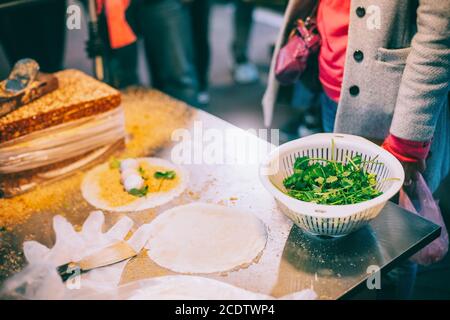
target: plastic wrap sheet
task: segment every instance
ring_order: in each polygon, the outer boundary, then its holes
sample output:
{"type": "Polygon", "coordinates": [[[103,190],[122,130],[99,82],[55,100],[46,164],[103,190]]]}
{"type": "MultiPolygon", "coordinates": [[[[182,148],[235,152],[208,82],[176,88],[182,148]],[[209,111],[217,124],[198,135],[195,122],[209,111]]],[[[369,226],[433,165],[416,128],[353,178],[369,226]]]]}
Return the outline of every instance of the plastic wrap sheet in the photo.
{"type": "Polygon", "coordinates": [[[16,173],[45,166],[81,155],[98,148],[111,144],[125,136],[123,107],[119,107],[105,113],[66,123],[61,125],[38,131],[28,135],[0,144],[0,174],[16,173]]]}

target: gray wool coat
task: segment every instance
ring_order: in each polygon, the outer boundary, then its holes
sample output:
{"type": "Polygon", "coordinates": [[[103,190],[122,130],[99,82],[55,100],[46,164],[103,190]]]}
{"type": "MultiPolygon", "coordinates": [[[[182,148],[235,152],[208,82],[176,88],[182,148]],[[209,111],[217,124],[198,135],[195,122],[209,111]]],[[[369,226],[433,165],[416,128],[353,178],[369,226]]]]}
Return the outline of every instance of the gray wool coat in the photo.
{"type": "MultiPolygon", "coordinates": [[[[433,138],[431,152],[425,177],[433,192],[438,186],[440,181],[448,174],[450,165],[450,114],[448,104],[450,73],[450,0],[351,0],[350,20],[346,58],[342,88],[335,124],[335,132],[354,134],[375,139],[384,139],[389,132],[400,138],[416,141],[426,141],[433,138]],[[353,57],[356,50],[363,52],[363,60],[353,57]]],[[[283,45],[295,19],[307,16],[315,5],[315,0],[290,0],[285,13],[284,22],[277,41],[268,81],[268,86],[262,101],[267,125],[271,120],[271,111],[275,105],[279,86],[274,76],[274,63],[279,48],[283,45]]]]}

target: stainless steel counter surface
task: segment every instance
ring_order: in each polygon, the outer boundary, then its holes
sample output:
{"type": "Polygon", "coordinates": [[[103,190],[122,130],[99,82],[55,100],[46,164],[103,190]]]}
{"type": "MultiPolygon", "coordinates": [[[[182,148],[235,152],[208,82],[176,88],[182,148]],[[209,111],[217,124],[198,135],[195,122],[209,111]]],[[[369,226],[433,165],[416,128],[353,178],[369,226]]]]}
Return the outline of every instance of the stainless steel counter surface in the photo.
{"type": "MultiPolygon", "coordinates": [[[[179,162],[190,172],[188,190],[180,197],[161,207],[141,212],[127,213],[138,225],[150,221],[165,209],[181,204],[197,201],[221,204],[253,212],[268,226],[268,239],[266,247],[258,261],[246,268],[224,274],[214,274],[202,275],[232,284],[249,290],[279,297],[307,288],[313,288],[321,299],[337,299],[350,294],[360,285],[364,285],[372,267],[386,271],[430,242],[439,235],[439,227],[398,207],[392,203],[388,203],[379,216],[366,227],[346,237],[331,239],[322,238],[306,234],[296,227],[279,211],[273,198],[263,188],[258,179],[258,158],[254,154],[263,154],[274,147],[265,141],[203,111],[194,111],[186,127],[172,134],[172,142],[153,155],[179,162]],[[221,144],[224,148],[214,149],[212,144],[221,144]],[[207,137],[202,143],[198,143],[198,137],[207,137]],[[182,152],[190,149],[190,156],[182,152]],[[228,141],[239,141],[238,146],[228,141]],[[218,155],[213,150],[221,150],[218,155]],[[221,140],[225,135],[230,138],[221,140]]],[[[51,218],[56,214],[62,214],[74,224],[80,225],[93,208],[85,202],[78,191],[71,196],[71,200],[66,202],[64,207],[40,213],[10,231],[2,231],[1,235],[8,248],[3,248],[0,260],[16,255],[19,260],[23,239],[34,239],[51,246],[54,241],[51,229],[51,218]],[[65,208],[76,204],[77,209],[64,212],[65,208]]],[[[122,284],[141,279],[174,273],[155,264],[145,255],[137,258],[141,263],[137,264],[132,259],[128,264],[122,277],[122,284]]],[[[110,225],[119,218],[122,214],[106,213],[106,223],[110,225]]]]}

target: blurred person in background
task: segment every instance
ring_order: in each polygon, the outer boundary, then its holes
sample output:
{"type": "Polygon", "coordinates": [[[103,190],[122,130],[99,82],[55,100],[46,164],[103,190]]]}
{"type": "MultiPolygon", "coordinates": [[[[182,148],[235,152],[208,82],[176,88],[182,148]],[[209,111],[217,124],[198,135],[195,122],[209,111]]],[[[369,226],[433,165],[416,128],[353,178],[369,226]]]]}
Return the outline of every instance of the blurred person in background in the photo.
{"type": "Polygon", "coordinates": [[[295,113],[291,119],[280,128],[280,139],[283,141],[288,141],[314,134],[316,133],[323,132],[321,120],[321,114],[320,95],[306,86],[302,81],[299,81],[293,85],[292,91],[292,98],[289,102],[292,107],[295,111],[295,113]]]}
{"type": "Polygon", "coordinates": [[[253,22],[253,14],[255,6],[252,0],[234,0],[235,6],[233,25],[233,41],[232,45],[233,67],[233,77],[236,83],[241,84],[246,84],[253,83],[259,80],[259,73],[256,65],[251,62],[248,57],[248,50],[251,37],[251,33],[253,22]]]}
{"type": "Polygon", "coordinates": [[[194,54],[194,62],[198,80],[198,102],[201,107],[205,108],[209,104],[210,99],[208,91],[209,83],[210,51],[209,36],[211,0],[184,0],[189,11],[190,15],[190,20],[192,31],[192,46],[194,54]]]}
{"type": "Polygon", "coordinates": [[[12,67],[17,60],[24,58],[31,58],[35,60],[39,63],[41,71],[46,72],[54,72],[62,69],[63,65],[65,41],[66,29],[66,1],[62,0],[55,0],[27,5],[22,5],[1,10],[0,13],[0,42],[2,45],[10,67],[12,67]]]}
{"type": "Polygon", "coordinates": [[[138,32],[142,37],[144,42],[147,61],[151,74],[152,86],[174,97],[184,101],[194,106],[198,106],[198,90],[199,86],[194,59],[192,29],[188,9],[180,0],[132,0],[137,2],[135,6],[138,32]]]}
{"type": "MultiPolygon", "coordinates": [[[[210,54],[211,50],[209,42],[211,0],[183,0],[189,10],[192,33],[192,48],[195,67],[198,79],[199,92],[198,97],[199,104],[204,107],[208,104],[210,99],[208,94],[209,80],[210,54]]],[[[234,0],[233,31],[233,38],[231,48],[233,62],[232,71],[233,78],[237,84],[246,84],[256,82],[259,78],[258,68],[248,60],[248,50],[251,32],[254,7],[252,0],[234,0]]]]}
{"type": "Polygon", "coordinates": [[[318,60],[317,55],[310,57],[307,67],[303,74],[297,82],[290,87],[282,88],[285,90],[284,95],[291,89],[293,93],[287,94],[289,98],[287,102],[295,111],[291,119],[280,128],[280,140],[285,142],[303,137],[323,131],[321,115],[321,104],[320,100],[321,92],[321,85],[319,80],[311,76],[312,73],[316,72],[318,60]]]}
{"type": "MultiPolygon", "coordinates": [[[[87,42],[87,52],[89,57],[93,58],[99,54],[104,60],[104,65],[105,81],[115,87],[121,89],[130,86],[139,84],[137,69],[137,37],[134,30],[136,30],[135,8],[136,2],[129,0],[96,0],[96,6],[98,18],[98,35],[92,33],[87,42]]],[[[88,4],[86,0],[83,3],[87,9],[88,4]]]]}
{"type": "Polygon", "coordinates": [[[96,0],[99,17],[99,29],[102,43],[88,42],[88,52],[91,57],[100,51],[106,62],[107,81],[116,87],[121,88],[139,83],[137,72],[137,61],[138,53],[137,40],[139,36],[144,42],[146,60],[148,64],[152,87],[194,106],[198,106],[198,85],[192,46],[192,36],[189,13],[181,0],[96,0]]]}
{"type": "MultiPolygon", "coordinates": [[[[266,107],[275,104],[278,87],[273,68],[280,46],[284,45],[292,24],[298,18],[304,19],[316,10],[317,23],[322,42],[318,60],[318,75],[323,91],[321,95],[322,121],[325,131],[354,134],[376,141],[400,160],[405,168],[405,185],[411,184],[416,172],[422,172],[431,191],[435,191],[450,170],[450,115],[448,101],[450,74],[450,1],[421,0],[417,1],[395,0],[381,0],[370,6],[361,1],[341,0],[320,0],[317,8],[317,1],[307,0],[291,0],[285,13],[285,22],[279,35],[268,86],[262,102],[266,107]]],[[[411,298],[417,265],[406,263],[394,271],[395,291],[389,298],[411,298]]]]}
{"type": "MultiPolygon", "coordinates": [[[[450,119],[448,101],[450,71],[449,16],[442,14],[450,11],[450,1],[422,0],[416,4],[401,0],[392,1],[382,0],[378,3],[382,17],[386,23],[378,28],[369,27],[367,8],[356,1],[320,0],[317,12],[317,23],[322,42],[318,60],[318,72],[311,72],[307,75],[318,77],[322,86],[321,101],[324,130],[360,135],[379,142],[403,162],[407,175],[406,183],[410,182],[411,172],[415,170],[423,171],[426,162],[425,177],[432,191],[436,190],[440,182],[449,173],[450,159],[450,119]],[[433,156],[428,157],[430,149],[433,156]]],[[[274,60],[281,45],[285,43],[288,30],[295,19],[308,16],[317,2],[312,0],[291,0],[285,14],[286,22],[282,29],[274,60]]],[[[270,104],[275,102],[278,85],[272,71],[263,103],[270,104]]]]}
{"type": "Polygon", "coordinates": [[[10,72],[9,62],[8,62],[6,57],[4,54],[3,49],[1,43],[0,44],[0,79],[6,79],[10,72]]]}

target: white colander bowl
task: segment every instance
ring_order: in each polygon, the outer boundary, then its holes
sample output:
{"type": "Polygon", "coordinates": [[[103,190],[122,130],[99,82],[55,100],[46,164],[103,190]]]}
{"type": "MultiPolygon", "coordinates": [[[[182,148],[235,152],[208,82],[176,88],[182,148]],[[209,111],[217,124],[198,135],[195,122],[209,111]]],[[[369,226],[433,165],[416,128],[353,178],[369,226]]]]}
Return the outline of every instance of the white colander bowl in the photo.
{"type": "Polygon", "coordinates": [[[400,162],[391,154],[382,148],[368,140],[357,136],[342,134],[321,133],[292,141],[282,145],[272,151],[260,167],[260,179],[267,191],[273,195],[281,211],[291,219],[299,227],[313,234],[336,237],[345,235],[358,229],[366,224],[377,216],[390,198],[394,196],[402,187],[404,180],[404,171],[400,162]],[[344,163],[348,162],[347,157],[351,158],[356,155],[361,155],[363,161],[368,161],[376,158],[376,163],[368,163],[363,166],[369,172],[377,174],[377,189],[384,193],[379,196],[370,200],[355,204],[347,205],[324,205],[301,201],[287,195],[283,182],[285,178],[293,174],[293,166],[296,158],[304,156],[334,160],[344,163]],[[331,151],[334,140],[334,152],[331,151]]]}

